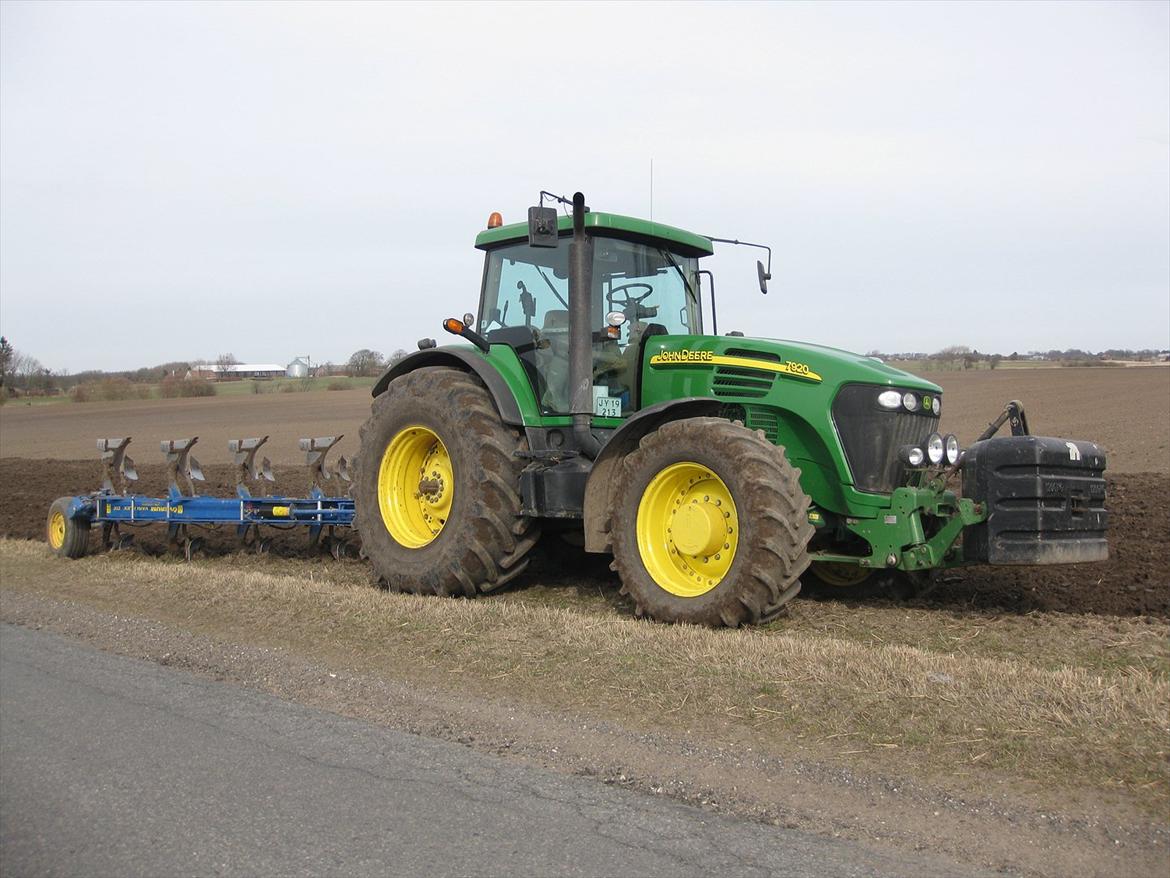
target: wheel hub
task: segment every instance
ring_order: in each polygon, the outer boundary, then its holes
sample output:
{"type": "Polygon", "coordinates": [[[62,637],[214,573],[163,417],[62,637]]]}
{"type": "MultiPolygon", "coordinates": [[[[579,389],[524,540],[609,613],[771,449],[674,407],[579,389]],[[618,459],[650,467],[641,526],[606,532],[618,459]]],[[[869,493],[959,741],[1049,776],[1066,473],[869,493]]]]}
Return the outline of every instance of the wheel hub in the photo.
{"type": "Polygon", "coordinates": [[[688,504],[677,506],[672,518],[670,531],[675,547],[686,555],[713,555],[723,544],[726,531],[722,510],[708,499],[700,500],[695,498],[688,504]]]}

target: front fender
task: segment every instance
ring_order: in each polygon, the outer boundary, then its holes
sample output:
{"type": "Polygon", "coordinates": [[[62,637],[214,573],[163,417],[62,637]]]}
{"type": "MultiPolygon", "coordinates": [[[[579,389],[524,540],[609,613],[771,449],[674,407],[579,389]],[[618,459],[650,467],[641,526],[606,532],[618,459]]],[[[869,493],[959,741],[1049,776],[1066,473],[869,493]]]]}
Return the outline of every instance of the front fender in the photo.
{"type": "Polygon", "coordinates": [[[626,455],[637,448],[642,438],[666,422],[693,417],[717,416],[723,405],[720,401],[707,397],[688,397],[662,402],[646,408],[627,420],[613,434],[595,460],[586,486],[583,509],[585,548],[591,552],[606,552],[612,549],[608,531],[610,508],[614,493],[619,487],[615,482],[618,468],[626,455]]]}
{"type": "Polygon", "coordinates": [[[378,379],[372,390],[372,396],[376,397],[383,393],[393,380],[417,369],[436,366],[454,368],[475,373],[483,382],[491,395],[503,422],[513,426],[523,426],[523,421],[518,403],[509,385],[494,366],[474,350],[460,347],[447,346],[415,352],[394,364],[378,379]]]}

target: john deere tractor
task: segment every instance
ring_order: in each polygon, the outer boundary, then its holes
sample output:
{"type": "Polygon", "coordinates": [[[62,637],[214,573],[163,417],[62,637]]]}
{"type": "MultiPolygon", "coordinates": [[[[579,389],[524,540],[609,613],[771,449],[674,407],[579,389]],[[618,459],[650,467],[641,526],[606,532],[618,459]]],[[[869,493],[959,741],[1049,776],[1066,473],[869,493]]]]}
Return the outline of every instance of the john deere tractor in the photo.
{"type": "MultiPolygon", "coordinates": [[[[721,240],[644,220],[589,210],[579,192],[558,212],[542,196],[526,223],[503,225],[496,213],[475,240],[485,259],[478,314],[443,322],[462,341],[439,347],[430,338],[379,378],[361,440],[354,497],[363,547],[380,578],[393,590],[472,597],[499,588],[523,571],[540,536],[575,541],[589,552],[606,553],[639,614],[665,621],[734,626],[773,619],[807,582],[847,593],[888,574],[925,577],[940,569],[969,563],[1039,564],[1093,561],[1106,558],[1104,454],[1094,443],[1029,436],[1023,407],[1013,401],[973,446],[963,450],[955,437],[937,434],[943,398],[939,386],[867,357],[814,345],[715,332],[713,277],[699,266],[721,240]],[[706,275],[711,311],[701,308],[701,275],[706,275]],[[1007,421],[1013,436],[991,437],[1007,421]]],[[[770,264],[757,263],[763,293],[770,275],[770,264]]]]}

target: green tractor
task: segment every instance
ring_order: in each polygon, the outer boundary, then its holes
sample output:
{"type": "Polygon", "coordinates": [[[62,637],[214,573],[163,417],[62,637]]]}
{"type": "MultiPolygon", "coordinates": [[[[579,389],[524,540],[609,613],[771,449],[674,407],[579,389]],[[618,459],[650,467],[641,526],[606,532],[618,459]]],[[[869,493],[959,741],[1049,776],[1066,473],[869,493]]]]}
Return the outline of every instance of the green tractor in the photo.
{"type": "MultiPolygon", "coordinates": [[[[889,573],[920,577],[968,563],[1035,564],[1093,561],[1106,558],[1104,454],[1094,443],[1030,436],[1022,407],[1013,401],[970,449],[937,432],[942,403],[940,387],[871,358],[819,346],[715,332],[713,277],[699,266],[721,240],[626,216],[590,211],[578,192],[564,216],[543,201],[524,224],[503,225],[495,213],[475,243],[486,255],[478,314],[443,322],[466,343],[439,347],[429,338],[376,382],[371,415],[362,429],[354,497],[362,545],[379,578],[392,590],[470,597],[499,588],[524,571],[538,538],[556,535],[596,553],[613,553],[612,567],[640,614],[662,621],[734,626],[774,619],[805,583],[848,594],[889,573]],[[709,275],[711,312],[704,316],[700,293],[701,274],[709,275]],[[991,438],[1009,420],[1013,436],[991,438]]],[[[770,267],[757,263],[763,293],[770,275],[770,267]]]]}

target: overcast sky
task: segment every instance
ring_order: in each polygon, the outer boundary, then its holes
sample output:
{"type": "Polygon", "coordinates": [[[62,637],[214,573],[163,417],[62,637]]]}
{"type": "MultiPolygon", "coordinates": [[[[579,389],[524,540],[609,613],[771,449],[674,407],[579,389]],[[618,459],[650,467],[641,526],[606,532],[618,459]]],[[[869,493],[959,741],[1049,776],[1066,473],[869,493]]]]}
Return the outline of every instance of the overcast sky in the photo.
{"type": "Polygon", "coordinates": [[[230,352],[247,361],[344,360],[357,348],[411,349],[421,336],[441,336],[440,319],[475,309],[483,263],[472,242],[492,210],[518,222],[541,189],[585,192],[592,208],[643,216],[652,210],[655,219],[706,234],[762,241],[775,247],[772,292],[763,298],[754,285],[754,251],[721,246],[714,259],[722,328],[856,349],[927,350],[963,343],[985,351],[1170,346],[1170,3],[1111,3],[426,5],[140,3],[129,5],[4,2],[0,8],[0,332],[53,370],[119,369],[230,352]]]}

